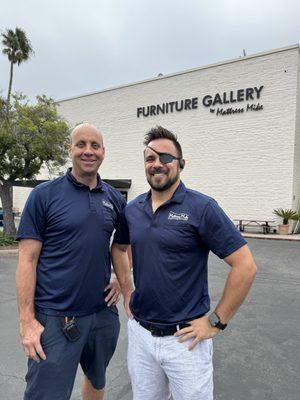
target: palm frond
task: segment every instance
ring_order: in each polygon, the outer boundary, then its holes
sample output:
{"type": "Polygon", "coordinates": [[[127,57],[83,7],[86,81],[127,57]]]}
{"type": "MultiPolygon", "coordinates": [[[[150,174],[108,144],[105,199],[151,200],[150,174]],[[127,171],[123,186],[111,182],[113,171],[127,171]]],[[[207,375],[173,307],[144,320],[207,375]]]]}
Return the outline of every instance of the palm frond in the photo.
{"type": "Polygon", "coordinates": [[[26,33],[22,29],[17,27],[14,32],[12,29],[7,29],[5,33],[2,33],[2,44],[4,47],[2,53],[8,56],[9,61],[19,64],[29,59],[34,52],[32,48],[30,40],[27,38],[26,33]]]}
{"type": "Polygon", "coordinates": [[[294,210],[290,209],[277,208],[279,209],[274,209],[273,212],[276,215],[282,218],[283,220],[283,224],[287,225],[289,220],[294,218],[297,214],[294,210]]]}

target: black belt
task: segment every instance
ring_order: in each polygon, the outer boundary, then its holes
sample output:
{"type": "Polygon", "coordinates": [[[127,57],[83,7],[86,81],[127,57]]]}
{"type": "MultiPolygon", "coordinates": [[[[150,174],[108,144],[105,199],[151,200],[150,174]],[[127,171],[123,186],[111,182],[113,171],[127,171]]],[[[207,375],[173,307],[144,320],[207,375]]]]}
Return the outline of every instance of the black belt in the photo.
{"type": "Polygon", "coordinates": [[[147,323],[141,322],[137,320],[137,321],[142,327],[151,332],[152,336],[162,337],[167,336],[171,336],[179,330],[190,326],[190,324],[185,323],[176,325],[168,326],[164,328],[157,327],[157,326],[150,323],[147,323]]]}

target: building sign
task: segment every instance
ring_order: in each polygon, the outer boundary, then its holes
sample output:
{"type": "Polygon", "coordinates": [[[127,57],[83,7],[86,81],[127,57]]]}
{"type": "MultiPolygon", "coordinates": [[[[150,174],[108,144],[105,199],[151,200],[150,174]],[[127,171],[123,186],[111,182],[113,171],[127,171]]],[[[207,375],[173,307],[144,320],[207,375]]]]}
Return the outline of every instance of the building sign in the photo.
{"type": "Polygon", "coordinates": [[[197,109],[198,107],[198,97],[193,98],[175,101],[171,101],[171,102],[154,105],[152,105],[144,107],[138,107],[137,110],[137,116],[138,118],[142,116],[146,117],[150,116],[154,116],[156,115],[172,113],[175,111],[181,111],[185,110],[197,109]]]}
{"type": "MultiPolygon", "coordinates": [[[[264,86],[257,87],[250,87],[242,89],[232,90],[228,92],[208,94],[203,97],[201,102],[204,107],[209,108],[210,112],[215,114],[217,116],[222,116],[253,111],[259,111],[263,109],[263,105],[259,101],[264,86]],[[246,102],[248,104],[238,104],[246,102]]],[[[199,98],[197,97],[196,97],[159,104],[140,107],[137,108],[137,118],[143,117],[154,116],[176,112],[198,109],[199,105],[199,98]]]]}

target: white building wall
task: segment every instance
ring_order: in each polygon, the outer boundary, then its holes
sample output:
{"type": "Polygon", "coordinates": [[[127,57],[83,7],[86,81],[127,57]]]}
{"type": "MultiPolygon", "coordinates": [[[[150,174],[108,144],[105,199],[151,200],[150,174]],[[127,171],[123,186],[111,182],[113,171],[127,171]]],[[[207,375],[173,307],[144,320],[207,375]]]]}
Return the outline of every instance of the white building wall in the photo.
{"type": "Polygon", "coordinates": [[[14,187],[13,190],[13,201],[14,207],[20,211],[22,211],[26,202],[27,199],[32,189],[33,188],[14,187]]]}
{"type": "MultiPolygon", "coordinates": [[[[294,170],[294,152],[295,138],[297,69],[299,65],[299,49],[297,45],[284,49],[239,59],[173,75],[67,100],[60,102],[59,112],[73,125],[82,122],[91,122],[100,128],[104,135],[106,150],[106,159],[101,167],[101,177],[111,179],[132,179],[132,186],[129,192],[130,199],[147,190],[148,186],[144,176],[143,161],[143,136],[147,130],[158,124],[176,132],[182,145],[187,165],[181,176],[186,185],[216,198],[232,218],[242,217],[261,218],[273,218],[272,210],[278,207],[291,208],[293,200],[293,189],[297,190],[293,176],[294,170]],[[262,85],[264,86],[259,102],[264,106],[263,110],[225,116],[217,116],[202,105],[202,96],[262,85]],[[137,118],[135,110],[139,107],[194,97],[199,97],[198,109],[171,113],[163,115],[137,118]]],[[[244,106],[248,103],[244,102],[237,105],[244,106]]],[[[299,163],[295,170],[299,171],[299,163]]],[[[258,101],[249,101],[254,104],[258,101]]]]}
{"type": "Polygon", "coordinates": [[[285,50],[263,54],[255,57],[247,57],[231,62],[199,69],[172,76],[164,77],[141,83],[60,102],[60,112],[72,125],[84,121],[92,122],[101,129],[104,135],[107,152],[105,162],[101,168],[103,178],[120,179],[132,178],[133,182],[129,197],[134,197],[148,188],[143,171],[142,142],[144,133],[154,125],[159,124],[177,133],[182,144],[187,165],[181,177],[187,185],[215,197],[232,217],[273,218],[272,209],[279,207],[291,207],[293,195],[294,142],[295,128],[297,67],[299,50],[297,46],[285,50]],[[264,110],[226,116],[217,116],[201,105],[203,95],[264,85],[260,101],[264,105],[264,110]],[[137,107],[163,103],[193,97],[199,97],[199,109],[156,116],[136,118],[137,107]]]}
{"type": "MultiPolygon", "coordinates": [[[[295,136],[295,142],[294,163],[294,171],[293,194],[294,192],[293,201],[293,209],[300,213],[300,55],[298,55],[298,73],[297,96],[297,100],[296,107],[297,113],[296,113],[295,136]]],[[[297,226],[298,230],[300,229],[300,221],[297,226]]]]}

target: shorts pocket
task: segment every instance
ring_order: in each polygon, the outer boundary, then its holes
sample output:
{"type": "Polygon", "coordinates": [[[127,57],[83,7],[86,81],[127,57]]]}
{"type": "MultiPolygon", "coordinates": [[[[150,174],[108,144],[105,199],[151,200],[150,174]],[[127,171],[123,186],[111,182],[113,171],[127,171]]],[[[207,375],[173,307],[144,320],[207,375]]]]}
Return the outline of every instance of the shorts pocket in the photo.
{"type": "Polygon", "coordinates": [[[47,314],[42,313],[40,312],[36,312],[35,315],[35,317],[43,327],[45,327],[47,322],[47,314]]]}
{"type": "Polygon", "coordinates": [[[207,361],[210,362],[212,361],[213,353],[213,343],[212,339],[205,339],[199,343],[201,348],[201,354],[205,356],[207,361]]]}
{"type": "Polygon", "coordinates": [[[42,332],[40,340],[43,341],[43,337],[45,333],[47,322],[47,318],[48,320],[47,314],[42,313],[40,312],[36,312],[35,315],[35,317],[40,324],[44,327],[44,331],[42,332]]]}
{"type": "Polygon", "coordinates": [[[113,305],[106,307],[113,313],[118,316],[119,316],[119,312],[117,307],[116,305],[113,305]]]}

